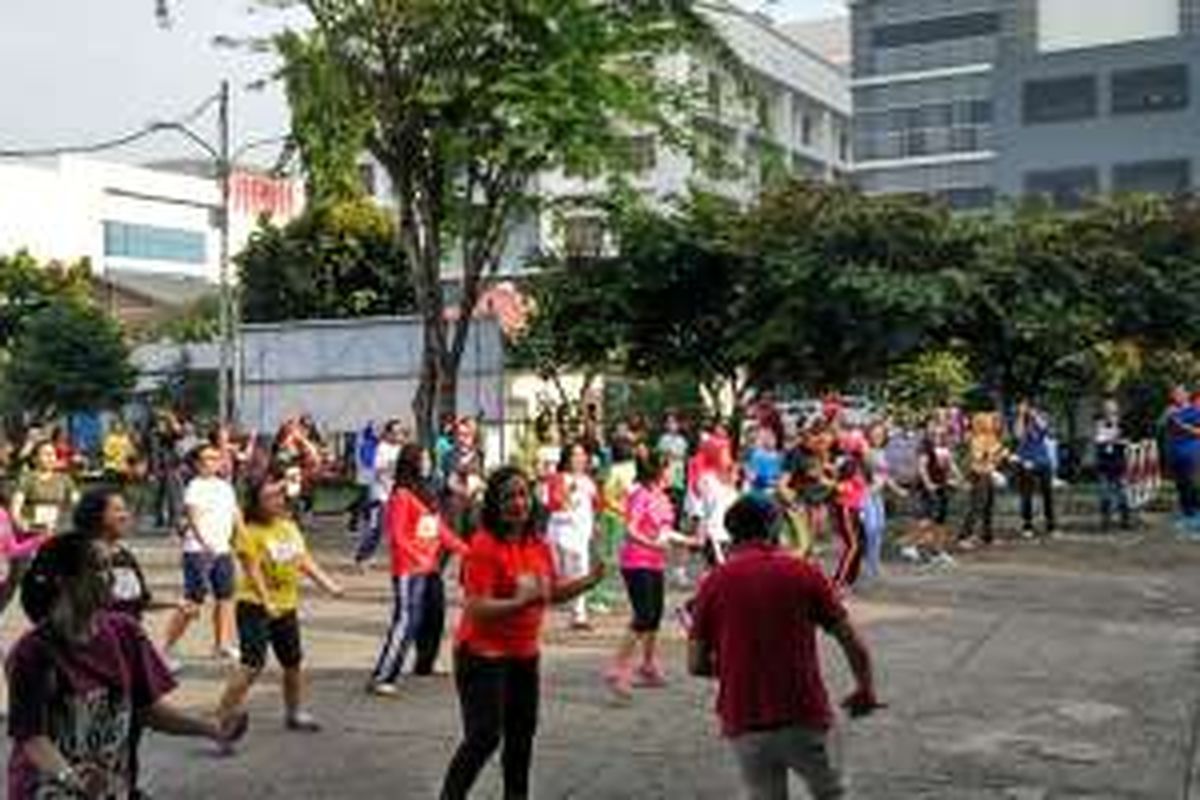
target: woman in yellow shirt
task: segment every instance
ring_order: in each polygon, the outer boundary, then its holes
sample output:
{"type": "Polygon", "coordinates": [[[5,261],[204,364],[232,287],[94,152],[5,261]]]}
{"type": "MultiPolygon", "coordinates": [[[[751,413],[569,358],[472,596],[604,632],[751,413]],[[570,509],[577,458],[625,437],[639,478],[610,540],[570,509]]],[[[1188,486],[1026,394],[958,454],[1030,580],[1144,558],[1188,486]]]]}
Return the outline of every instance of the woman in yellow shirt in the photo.
{"type": "Polygon", "coordinates": [[[241,652],[241,667],[229,680],[218,710],[219,719],[231,719],[240,713],[249,691],[265,666],[269,646],[283,670],[283,697],[286,711],[285,724],[290,731],[317,732],[320,724],[304,707],[301,638],[298,617],[300,579],[306,575],[334,597],[341,597],[344,591],[314,560],[297,525],[289,514],[284,482],[273,477],[255,483],[251,488],[245,515],[245,530],[235,541],[234,548],[241,566],[236,597],[236,616],[241,652]]]}

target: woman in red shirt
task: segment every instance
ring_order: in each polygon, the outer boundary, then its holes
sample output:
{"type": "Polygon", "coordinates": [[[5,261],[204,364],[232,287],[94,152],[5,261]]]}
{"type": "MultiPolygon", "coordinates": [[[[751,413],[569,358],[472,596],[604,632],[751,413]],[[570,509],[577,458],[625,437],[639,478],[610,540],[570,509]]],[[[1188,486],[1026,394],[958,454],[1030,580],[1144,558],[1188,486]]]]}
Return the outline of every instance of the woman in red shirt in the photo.
{"type": "Polygon", "coordinates": [[[393,488],[384,511],[383,529],[390,544],[394,601],[392,621],[368,688],[374,694],[389,696],[396,695],[396,681],[400,676],[408,651],[416,644],[415,674],[431,674],[442,637],[445,613],[445,593],[440,569],[444,551],[465,556],[468,546],[450,531],[438,513],[436,501],[425,480],[430,456],[417,444],[406,444],[398,454],[393,488]]]}
{"type": "Polygon", "coordinates": [[[597,561],[587,575],[573,580],[562,581],[555,571],[553,554],[534,517],[529,479],[520,469],[505,466],[490,477],[484,494],[480,530],[473,535],[462,567],[463,611],[456,638],[455,677],[460,703],[464,736],[448,768],[442,790],[442,800],[466,799],[478,775],[503,740],[504,797],[515,800],[529,795],[529,774],[539,706],[539,639],[545,608],[549,603],[564,604],[595,587],[604,577],[604,563],[597,561]]]}

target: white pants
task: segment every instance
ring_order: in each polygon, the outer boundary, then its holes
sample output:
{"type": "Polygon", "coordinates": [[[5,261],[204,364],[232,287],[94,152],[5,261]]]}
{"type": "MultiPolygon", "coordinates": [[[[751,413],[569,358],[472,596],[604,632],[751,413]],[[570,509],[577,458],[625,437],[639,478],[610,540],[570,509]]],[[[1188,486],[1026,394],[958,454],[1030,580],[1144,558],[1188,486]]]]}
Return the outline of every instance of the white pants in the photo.
{"type": "MultiPolygon", "coordinates": [[[[573,547],[565,547],[560,544],[557,548],[559,574],[565,579],[572,580],[587,575],[591,568],[590,561],[590,551],[586,548],[580,550],[573,547]]],[[[586,595],[581,595],[571,603],[572,622],[577,623],[585,623],[588,617],[586,602],[586,595]]]]}

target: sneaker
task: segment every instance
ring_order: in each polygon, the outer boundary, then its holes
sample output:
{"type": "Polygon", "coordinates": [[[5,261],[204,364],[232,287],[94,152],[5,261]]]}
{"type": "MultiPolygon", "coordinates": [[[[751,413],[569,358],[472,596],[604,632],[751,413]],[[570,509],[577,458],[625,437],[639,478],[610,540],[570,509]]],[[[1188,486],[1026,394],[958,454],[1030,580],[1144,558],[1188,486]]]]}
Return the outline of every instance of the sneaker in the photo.
{"type": "Polygon", "coordinates": [[[375,696],[391,698],[399,695],[399,689],[395,683],[370,681],[367,685],[366,689],[367,693],[375,696]]]}
{"type": "Polygon", "coordinates": [[[628,669],[617,666],[613,666],[605,672],[605,681],[614,699],[620,703],[629,702],[632,698],[631,678],[628,669]]]}
{"type": "Polygon", "coordinates": [[[915,545],[908,545],[900,548],[900,555],[905,560],[914,563],[919,563],[923,560],[919,550],[915,545]]]}
{"type": "Polygon", "coordinates": [[[306,733],[314,733],[318,732],[322,729],[321,725],[312,714],[306,711],[298,711],[289,714],[286,718],[285,724],[286,728],[290,731],[306,733]]]}
{"type": "Polygon", "coordinates": [[[663,671],[659,665],[655,663],[644,664],[638,668],[636,686],[643,688],[662,688],[667,686],[668,682],[663,671]]]}
{"type": "Polygon", "coordinates": [[[932,557],[932,563],[939,566],[950,567],[956,565],[956,560],[949,553],[943,552],[939,552],[932,557]]]}
{"type": "Polygon", "coordinates": [[[173,676],[177,676],[184,671],[185,666],[183,662],[171,653],[168,653],[163,655],[163,661],[169,673],[173,676]]]}
{"type": "Polygon", "coordinates": [[[1032,527],[1026,527],[1022,529],[1021,538],[1028,540],[1034,539],[1035,535],[1034,531],[1032,527]]]}
{"type": "Polygon", "coordinates": [[[585,619],[581,620],[577,619],[578,620],[572,620],[569,627],[571,631],[582,632],[592,632],[594,629],[591,623],[585,619]]]}
{"type": "Polygon", "coordinates": [[[237,646],[227,645],[219,648],[214,651],[215,658],[231,662],[239,662],[241,658],[241,651],[237,646]]]}

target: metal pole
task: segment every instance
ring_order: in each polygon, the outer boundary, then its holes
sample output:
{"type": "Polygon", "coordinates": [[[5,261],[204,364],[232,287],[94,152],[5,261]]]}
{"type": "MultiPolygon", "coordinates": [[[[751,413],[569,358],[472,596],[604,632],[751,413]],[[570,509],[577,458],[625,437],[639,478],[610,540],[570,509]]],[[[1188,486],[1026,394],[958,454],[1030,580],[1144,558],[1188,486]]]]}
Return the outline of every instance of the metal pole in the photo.
{"type": "Polygon", "coordinates": [[[230,93],[228,81],[222,81],[220,90],[219,111],[219,149],[217,163],[217,175],[220,186],[221,202],[219,221],[220,249],[220,338],[218,387],[219,393],[219,421],[226,426],[232,422],[231,371],[233,358],[232,313],[232,289],[229,272],[230,262],[230,207],[232,166],[230,162],[230,118],[229,109],[230,93]]]}

